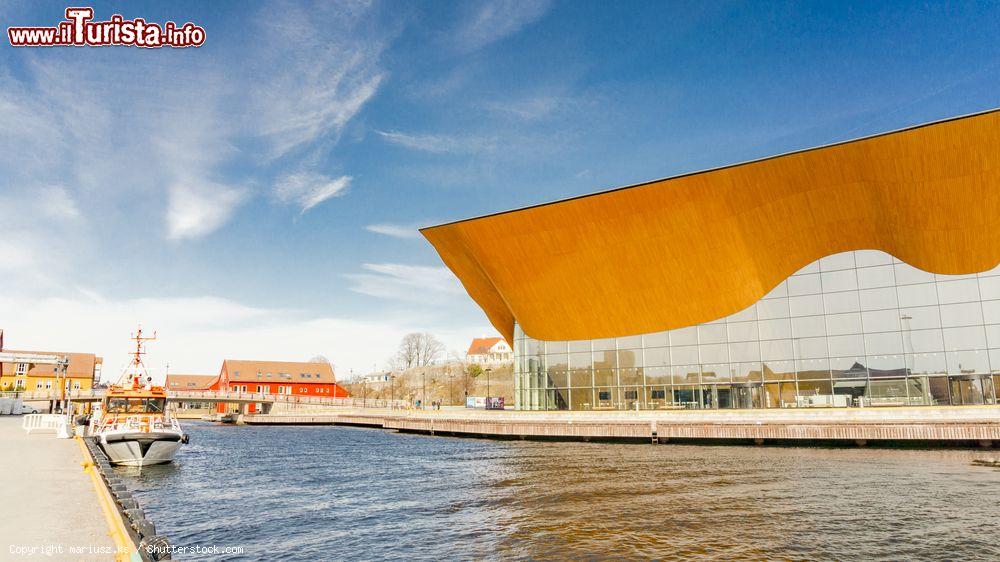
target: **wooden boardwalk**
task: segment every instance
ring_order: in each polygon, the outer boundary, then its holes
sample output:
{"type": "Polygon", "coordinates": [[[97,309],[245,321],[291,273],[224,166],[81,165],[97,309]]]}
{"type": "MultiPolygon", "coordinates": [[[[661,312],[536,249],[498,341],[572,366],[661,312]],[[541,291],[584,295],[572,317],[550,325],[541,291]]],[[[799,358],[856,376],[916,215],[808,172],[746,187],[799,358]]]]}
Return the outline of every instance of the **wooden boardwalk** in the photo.
{"type": "Polygon", "coordinates": [[[322,412],[242,416],[246,424],[343,425],[374,427],[405,432],[496,438],[581,440],[626,440],[656,443],[677,440],[722,440],[759,443],[772,442],[837,442],[861,444],[903,442],[1000,446],[1000,406],[974,406],[970,407],[797,410],[644,412],[534,412],[461,410],[417,411],[347,409],[322,412]]]}

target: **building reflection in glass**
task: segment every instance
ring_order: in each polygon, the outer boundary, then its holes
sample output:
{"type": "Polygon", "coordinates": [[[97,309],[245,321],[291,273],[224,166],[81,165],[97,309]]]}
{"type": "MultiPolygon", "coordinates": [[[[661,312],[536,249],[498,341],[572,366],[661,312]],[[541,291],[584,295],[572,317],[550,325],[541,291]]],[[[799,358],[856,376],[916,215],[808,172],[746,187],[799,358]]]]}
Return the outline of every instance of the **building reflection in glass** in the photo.
{"type": "Polygon", "coordinates": [[[546,342],[534,340],[515,327],[515,407],[529,410],[552,409],[597,410],[904,406],[964,404],[996,404],[1000,375],[1000,266],[988,272],[968,275],[935,275],[913,267],[881,251],[865,250],[830,255],[801,269],[752,306],[724,318],[696,326],[648,334],[597,340],[546,342]]]}

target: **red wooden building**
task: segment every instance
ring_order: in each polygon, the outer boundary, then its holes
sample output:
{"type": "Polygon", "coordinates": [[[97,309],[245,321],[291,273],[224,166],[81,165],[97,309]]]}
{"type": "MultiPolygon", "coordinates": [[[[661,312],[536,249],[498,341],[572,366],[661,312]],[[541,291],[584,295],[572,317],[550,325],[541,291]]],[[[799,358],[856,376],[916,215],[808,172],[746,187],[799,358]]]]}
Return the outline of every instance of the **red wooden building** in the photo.
{"type": "MultiPolygon", "coordinates": [[[[336,383],[335,377],[331,364],[323,362],[298,362],[258,361],[225,359],[218,378],[209,386],[209,390],[317,397],[350,397],[348,391],[336,383]]],[[[232,405],[220,404],[218,412],[224,412],[232,405]]],[[[252,413],[256,411],[256,404],[251,404],[248,411],[252,413]]]]}

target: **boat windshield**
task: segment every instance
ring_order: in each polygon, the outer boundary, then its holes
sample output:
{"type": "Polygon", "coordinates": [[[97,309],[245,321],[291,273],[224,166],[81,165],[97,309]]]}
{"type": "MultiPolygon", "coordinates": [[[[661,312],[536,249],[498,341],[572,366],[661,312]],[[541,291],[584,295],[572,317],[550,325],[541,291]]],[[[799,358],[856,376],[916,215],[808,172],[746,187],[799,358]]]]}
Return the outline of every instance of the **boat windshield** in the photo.
{"type": "Polygon", "coordinates": [[[110,413],[163,413],[165,404],[165,398],[109,398],[107,412],[110,413]]]}

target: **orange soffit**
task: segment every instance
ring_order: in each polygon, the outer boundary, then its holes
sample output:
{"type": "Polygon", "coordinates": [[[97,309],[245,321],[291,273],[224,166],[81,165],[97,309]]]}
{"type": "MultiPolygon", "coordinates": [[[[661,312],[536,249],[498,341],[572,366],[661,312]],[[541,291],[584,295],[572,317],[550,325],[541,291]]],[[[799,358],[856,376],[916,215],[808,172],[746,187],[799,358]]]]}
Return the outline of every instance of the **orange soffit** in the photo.
{"type": "Polygon", "coordinates": [[[422,229],[423,233],[498,330],[511,342],[515,318],[528,336],[549,341],[613,337],[666,330],[710,321],[746,308],[798,269],[829,254],[858,249],[880,249],[920,269],[943,274],[963,274],[989,270],[1000,261],[1000,111],[995,110],[876,136],[531,207],[422,229]]]}

